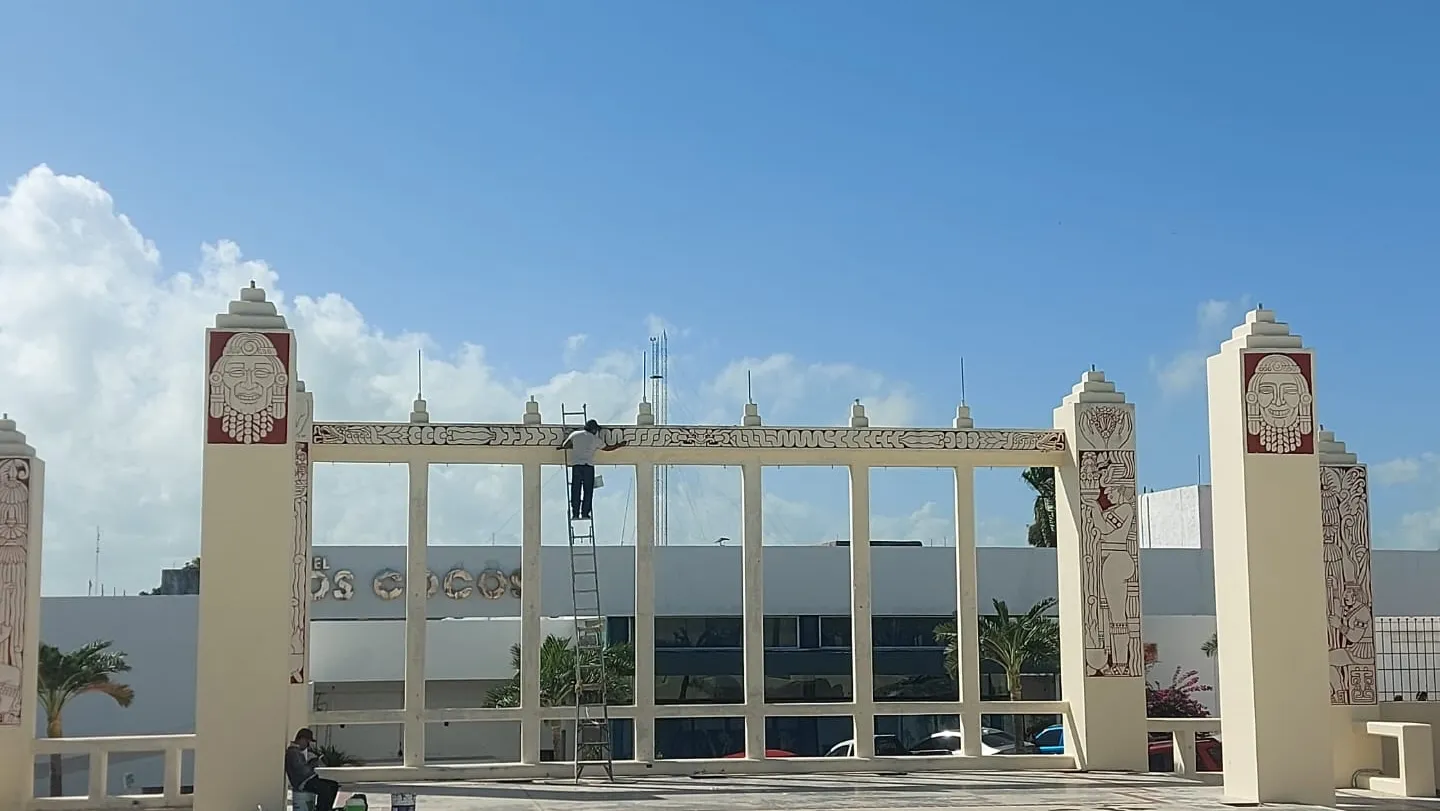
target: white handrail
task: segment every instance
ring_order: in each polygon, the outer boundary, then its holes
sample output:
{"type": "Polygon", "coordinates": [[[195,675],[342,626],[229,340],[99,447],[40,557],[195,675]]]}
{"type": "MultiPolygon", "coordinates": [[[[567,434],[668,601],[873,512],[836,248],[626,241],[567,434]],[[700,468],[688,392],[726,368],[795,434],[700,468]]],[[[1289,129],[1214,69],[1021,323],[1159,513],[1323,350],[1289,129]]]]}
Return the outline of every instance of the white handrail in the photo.
{"type": "Polygon", "coordinates": [[[183,752],[196,749],[196,736],[192,734],[61,738],[35,738],[33,752],[37,755],[88,755],[88,785],[85,797],[30,797],[26,811],[76,809],[174,809],[193,807],[193,795],[181,793],[183,752]],[[163,789],[159,795],[108,795],[108,760],[111,753],[160,753],[164,756],[163,789]]]}

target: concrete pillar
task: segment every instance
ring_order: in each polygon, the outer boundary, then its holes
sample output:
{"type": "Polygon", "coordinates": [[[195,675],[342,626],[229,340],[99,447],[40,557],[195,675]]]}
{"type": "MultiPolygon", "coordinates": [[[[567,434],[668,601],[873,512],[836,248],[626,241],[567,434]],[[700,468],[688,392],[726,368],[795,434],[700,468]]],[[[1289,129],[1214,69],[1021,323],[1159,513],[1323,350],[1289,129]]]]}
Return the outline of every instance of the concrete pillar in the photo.
{"type": "Polygon", "coordinates": [[[763,593],[762,467],[754,462],[742,465],[742,567],[744,655],[743,668],[745,699],[745,752],[747,758],[763,758],[765,750],[765,647],[763,593]]]}
{"type": "Polygon", "coordinates": [[[1223,652],[1218,656],[1225,749],[1225,795],[1240,803],[1334,804],[1326,597],[1319,461],[1316,453],[1313,354],[1269,310],[1254,310],[1207,362],[1211,454],[1217,632],[1223,652]]]}
{"type": "Polygon", "coordinates": [[[309,453],[314,395],[306,391],[303,381],[296,382],[292,423],[294,435],[294,531],[292,547],[290,674],[290,729],[295,730],[308,726],[313,703],[312,681],[310,677],[309,657],[311,592],[309,576],[313,532],[311,491],[314,472],[309,453]]]}
{"type": "Polygon", "coordinates": [[[294,335],[260,288],[250,285],[206,333],[207,390],[202,482],[201,556],[208,572],[246,572],[245,577],[207,576],[199,595],[199,630],[197,646],[195,792],[195,811],[229,811],[235,808],[282,809],[286,788],[278,763],[289,736],[292,660],[295,517],[295,440],[291,410],[297,403],[294,335]]]}
{"type": "Polygon", "coordinates": [[[635,630],[633,644],[635,663],[635,683],[634,756],[637,761],[653,762],[655,758],[655,580],[654,572],[655,538],[655,467],[653,463],[636,464],[636,539],[635,630]]]}
{"type": "Polygon", "coordinates": [[[1332,432],[1321,430],[1318,435],[1321,517],[1329,638],[1331,704],[1339,706],[1368,706],[1377,704],[1376,664],[1373,619],[1368,471],[1332,432]]]}
{"type": "Polygon", "coordinates": [[[428,499],[429,467],[426,462],[409,462],[409,490],[405,620],[406,655],[404,677],[403,764],[408,767],[423,766],[425,759],[425,726],[424,719],[426,692],[425,665],[429,589],[428,566],[428,499]]]}
{"type": "Polygon", "coordinates": [[[542,584],[542,513],[541,509],[542,467],[539,463],[522,464],[522,531],[521,568],[525,582],[521,592],[521,706],[522,710],[521,733],[522,737],[521,763],[538,765],[542,746],[541,737],[544,724],[541,715],[540,670],[540,651],[543,640],[541,622],[542,584]]]}
{"type": "MultiPolygon", "coordinates": [[[[853,464],[849,467],[850,481],[851,538],[850,545],[851,569],[852,661],[854,701],[853,718],[857,757],[870,758],[874,756],[874,696],[872,629],[870,520],[870,470],[867,465],[853,464]]],[[[854,408],[862,410],[858,418],[863,418],[863,407],[857,404],[854,408]]]]}
{"type": "Polygon", "coordinates": [[[33,744],[39,708],[37,698],[37,672],[40,625],[41,546],[43,513],[44,464],[7,414],[0,414],[0,808],[26,808],[33,786],[33,744]]]}
{"type": "Polygon", "coordinates": [[[1320,472],[1321,519],[1328,625],[1329,676],[1334,742],[1334,786],[1349,787],[1353,775],[1360,769],[1378,767],[1381,757],[1379,738],[1356,733],[1356,723],[1379,719],[1373,613],[1368,470],[1330,431],[1318,430],[1316,442],[1320,472]]]}
{"type": "Polygon", "coordinates": [[[1069,457],[1056,473],[1058,608],[1060,616],[1062,693],[1071,710],[1065,738],[1066,747],[1083,769],[1145,771],[1148,767],[1144,670],[1141,628],[1134,408],[1100,370],[1087,372],[1054,412],[1054,426],[1067,432],[1069,457]]]}
{"type": "Polygon", "coordinates": [[[955,467],[955,491],[957,616],[956,620],[962,753],[967,756],[981,755],[981,698],[978,609],[978,575],[973,466],[955,467]]]}

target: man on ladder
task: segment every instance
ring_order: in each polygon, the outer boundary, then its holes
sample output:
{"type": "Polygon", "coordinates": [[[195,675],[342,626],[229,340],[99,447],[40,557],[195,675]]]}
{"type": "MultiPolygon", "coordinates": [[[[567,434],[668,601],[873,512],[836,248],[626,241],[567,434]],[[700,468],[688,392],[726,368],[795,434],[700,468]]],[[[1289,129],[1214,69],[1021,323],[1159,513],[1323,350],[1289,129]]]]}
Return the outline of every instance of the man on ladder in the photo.
{"type": "Polygon", "coordinates": [[[572,432],[560,447],[561,450],[569,450],[567,461],[571,468],[570,507],[571,520],[589,520],[592,516],[592,505],[595,486],[595,456],[598,451],[613,451],[628,445],[625,441],[614,444],[605,444],[599,435],[601,429],[597,421],[591,419],[586,421],[583,429],[572,432]]]}

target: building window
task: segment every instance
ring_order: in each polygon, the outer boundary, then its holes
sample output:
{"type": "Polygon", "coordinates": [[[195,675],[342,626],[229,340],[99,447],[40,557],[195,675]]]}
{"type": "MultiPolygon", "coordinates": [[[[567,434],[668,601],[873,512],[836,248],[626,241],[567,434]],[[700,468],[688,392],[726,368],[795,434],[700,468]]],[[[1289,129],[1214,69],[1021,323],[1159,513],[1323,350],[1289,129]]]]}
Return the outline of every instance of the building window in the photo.
{"type": "Polygon", "coordinates": [[[778,648],[791,649],[800,647],[798,617],[790,616],[779,616],[771,617],[767,616],[764,620],[764,647],[769,648],[778,648]]]}
{"type": "Polygon", "coordinates": [[[820,648],[851,648],[851,618],[847,616],[826,616],[820,618],[820,648]]]}
{"type": "MultiPolygon", "coordinates": [[[[765,701],[769,703],[802,702],[811,703],[834,701],[839,702],[850,701],[853,695],[853,680],[849,674],[816,676],[812,675],[794,675],[787,677],[776,677],[766,676],[765,681],[765,701]]],[[[743,696],[736,703],[744,702],[743,696]]]]}
{"type": "Polygon", "coordinates": [[[940,616],[887,616],[872,618],[872,642],[874,647],[911,648],[926,648],[943,647],[935,640],[935,628],[953,618],[940,616]]]}
{"type": "Polygon", "coordinates": [[[655,647],[682,648],[742,648],[743,636],[741,617],[656,617],[655,622],[655,647]]]}

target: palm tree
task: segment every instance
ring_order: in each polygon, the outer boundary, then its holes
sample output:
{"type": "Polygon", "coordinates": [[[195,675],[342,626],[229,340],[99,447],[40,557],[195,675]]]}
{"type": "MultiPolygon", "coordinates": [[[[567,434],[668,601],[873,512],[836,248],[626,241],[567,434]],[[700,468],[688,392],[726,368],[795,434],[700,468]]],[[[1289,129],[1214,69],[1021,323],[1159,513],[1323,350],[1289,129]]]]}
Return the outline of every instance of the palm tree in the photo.
{"type": "Polygon", "coordinates": [[[1208,658],[1215,658],[1218,653],[1218,632],[1213,634],[1207,641],[1202,644],[1201,649],[1202,653],[1208,658]]]}
{"type": "Polygon", "coordinates": [[[1055,548],[1057,535],[1056,522],[1056,496],[1055,469],[1051,467],[1029,467],[1022,474],[1022,478],[1036,493],[1033,516],[1035,520],[1027,528],[1027,542],[1034,547],[1055,548]]]}
{"type": "MultiPolygon", "coordinates": [[[[45,643],[40,644],[38,667],[38,698],[46,716],[46,737],[63,738],[62,716],[67,702],[85,693],[101,693],[109,696],[122,707],[130,707],[135,693],[130,686],[112,681],[111,676],[131,670],[124,652],[110,650],[112,642],[96,640],[67,653],[45,643]]],[[[63,795],[62,756],[54,753],[50,760],[50,794],[57,797],[63,795]]]]}
{"type": "MultiPolygon", "coordinates": [[[[1059,632],[1057,620],[1047,614],[1057,603],[1056,598],[1047,598],[1035,604],[1023,615],[1012,615],[1004,600],[993,600],[995,615],[979,617],[979,638],[980,658],[998,664],[1004,670],[1007,691],[1011,700],[1022,700],[1021,676],[1027,666],[1053,664],[1059,656],[1059,632]]],[[[958,638],[955,621],[947,621],[936,628],[934,634],[937,641],[944,647],[945,667],[952,677],[958,677],[958,638]]]]}
{"type": "MultiPolygon", "coordinates": [[[[541,707],[573,706],[575,702],[576,672],[576,649],[568,638],[548,634],[541,644],[539,670],[541,707]]],[[[604,688],[606,703],[612,705],[629,704],[633,699],[634,669],[634,655],[630,644],[607,645],[600,654],[603,658],[604,688]]],[[[519,707],[521,696],[521,646],[516,644],[511,647],[512,668],[516,673],[510,682],[490,690],[484,699],[487,707],[519,707]]],[[[558,757],[561,746],[562,724],[554,720],[551,724],[553,749],[558,757]]]]}

